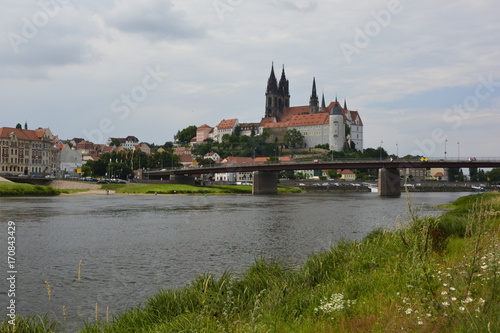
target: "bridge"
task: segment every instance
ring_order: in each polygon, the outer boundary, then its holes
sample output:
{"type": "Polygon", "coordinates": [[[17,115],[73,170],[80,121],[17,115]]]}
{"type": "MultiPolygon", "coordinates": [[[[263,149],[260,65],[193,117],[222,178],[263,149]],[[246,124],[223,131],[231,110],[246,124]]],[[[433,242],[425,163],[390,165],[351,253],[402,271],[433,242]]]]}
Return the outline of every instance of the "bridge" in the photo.
{"type": "Polygon", "coordinates": [[[189,184],[194,184],[195,175],[230,172],[253,172],[253,194],[277,194],[277,172],[287,170],[313,170],[344,169],[379,169],[378,183],[380,196],[389,197],[399,197],[401,193],[401,181],[399,169],[408,168],[500,168],[500,158],[478,158],[463,160],[450,158],[446,159],[436,158],[437,159],[409,160],[399,159],[393,160],[367,159],[340,159],[328,161],[322,161],[316,160],[303,162],[283,163],[245,164],[190,168],[175,168],[145,171],[144,175],[151,179],[157,179],[169,177],[176,183],[189,184]]]}

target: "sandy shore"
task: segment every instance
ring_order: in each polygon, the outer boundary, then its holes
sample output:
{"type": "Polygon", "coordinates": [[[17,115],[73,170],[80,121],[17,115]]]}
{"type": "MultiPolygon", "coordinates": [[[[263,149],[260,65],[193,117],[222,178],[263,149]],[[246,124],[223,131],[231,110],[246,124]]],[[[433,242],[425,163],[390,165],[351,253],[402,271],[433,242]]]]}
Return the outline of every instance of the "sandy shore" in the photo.
{"type": "Polygon", "coordinates": [[[92,190],[87,191],[71,193],[63,193],[60,195],[65,196],[85,196],[104,195],[114,195],[115,193],[115,191],[111,191],[111,190],[108,191],[100,189],[99,190],[95,189],[90,189],[92,190]]]}

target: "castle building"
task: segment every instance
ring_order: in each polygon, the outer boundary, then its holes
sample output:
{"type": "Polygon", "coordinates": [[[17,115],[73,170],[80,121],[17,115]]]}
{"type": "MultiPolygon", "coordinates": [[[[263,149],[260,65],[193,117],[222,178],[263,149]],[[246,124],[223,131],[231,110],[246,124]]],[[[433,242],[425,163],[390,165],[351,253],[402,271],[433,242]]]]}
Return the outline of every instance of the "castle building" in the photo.
{"type": "Polygon", "coordinates": [[[267,129],[279,136],[289,129],[298,129],[304,137],[306,147],[313,147],[327,144],[331,150],[341,151],[346,147],[363,150],[363,123],[358,111],[348,110],[346,100],[343,106],[336,99],[326,107],[324,96],[320,107],[315,78],[313,78],[312,88],[309,105],[290,107],[289,83],[283,68],[279,85],[274,73],[274,66],[272,65],[270,76],[267,83],[265,116],[260,123],[263,130],[267,129]]]}

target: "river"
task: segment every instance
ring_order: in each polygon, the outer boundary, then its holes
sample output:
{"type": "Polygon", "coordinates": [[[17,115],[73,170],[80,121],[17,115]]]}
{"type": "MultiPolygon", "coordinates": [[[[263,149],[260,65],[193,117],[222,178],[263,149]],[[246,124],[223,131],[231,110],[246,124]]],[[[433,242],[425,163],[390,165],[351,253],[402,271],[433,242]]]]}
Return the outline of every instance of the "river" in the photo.
{"type": "MultiPolygon", "coordinates": [[[[185,285],[199,274],[209,272],[218,275],[227,270],[240,274],[259,257],[275,258],[291,265],[300,264],[311,253],[327,249],[340,239],[359,240],[376,227],[392,227],[397,222],[405,222],[406,198],[379,198],[375,193],[315,193],[271,196],[228,195],[184,196],[145,196],[123,195],[97,196],[69,196],[34,198],[0,198],[0,212],[2,228],[0,248],[7,252],[7,221],[14,221],[16,225],[16,311],[22,315],[53,312],[59,320],[63,320],[63,305],[66,309],[68,330],[72,331],[87,318],[94,318],[96,303],[102,318],[108,306],[111,314],[123,312],[127,307],[137,306],[161,288],[174,288],[185,285]],[[52,298],[49,302],[45,280],[50,286],[52,298]],[[81,259],[81,279],[78,281],[78,267],[81,259]]],[[[412,193],[412,202],[425,215],[439,213],[434,206],[448,203],[468,193],[412,193]]],[[[0,293],[2,308],[8,305],[6,278],[1,278],[0,293]]],[[[4,254],[3,275],[7,275],[7,262],[4,254]]]]}

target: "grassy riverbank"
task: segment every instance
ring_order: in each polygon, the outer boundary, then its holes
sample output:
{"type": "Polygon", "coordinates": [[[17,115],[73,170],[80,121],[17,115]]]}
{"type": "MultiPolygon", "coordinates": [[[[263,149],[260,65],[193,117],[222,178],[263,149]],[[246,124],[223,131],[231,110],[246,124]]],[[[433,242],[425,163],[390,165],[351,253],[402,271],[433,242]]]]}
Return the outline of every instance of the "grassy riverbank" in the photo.
{"type": "Polygon", "coordinates": [[[5,182],[0,182],[0,197],[29,196],[53,196],[60,195],[61,191],[52,187],[48,186],[34,185],[21,183],[5,182]]]}
{"type": "MultiPolygon", "coordinates": [[[[410,204],[407,222],[391,231],[376,229],[361,241],[341,242],[330,250],[312,255],[299,267],[290,267],[274,261],[258,260],[241,276],[228,273],[218,276],[205,274],[183,288],[161,291],[146,301],[144,306],[130,309],[108,323],[102,313],[98,313],[98,320],[90,322],[81,332],[329,332],[500,332],[500,239],[500,193],[492,192],[460,198],[453,204],[448,212],[437,218],[417,218],[414,208],[410,204]]],[[[52,324],[51,320],[32,317],[19,320],[19,324],[39,328],[36,332],[47,332],[57,328],[57,324],[44,331],[40,322],[47,326],[52,324]]]]}
{"type": "MultiPolygon", "coordinates": [[[[240,193],[245,194],[252,194],[252,185],[220,185],[201,187],[203,186],[197,186],[177,184],[108,184],[102,186],[102,188],[112,190],[116,193],[143,194],[221,194],[236,194],[240,193]]],[[[278,194],[291,193],[300,193],[304,191],[297,187],[282,186],[278,186],[278,194]]]]}

